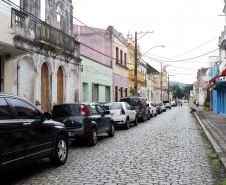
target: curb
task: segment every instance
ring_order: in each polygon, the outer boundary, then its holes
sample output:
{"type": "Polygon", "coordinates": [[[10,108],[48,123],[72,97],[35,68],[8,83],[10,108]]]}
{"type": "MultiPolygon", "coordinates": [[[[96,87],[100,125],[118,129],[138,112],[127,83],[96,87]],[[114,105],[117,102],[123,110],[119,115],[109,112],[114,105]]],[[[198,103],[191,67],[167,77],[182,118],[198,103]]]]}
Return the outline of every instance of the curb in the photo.
{"type": "Polygon", "coordinates": [[[215,151],[218,155],[219,158],[222,163],[225,170],[226,170],[226,158],[221,155],[223,153],[220,147],[216,142],[209,132],[204,125],[197,115],[198,114],[194,113],[196,118],[201,126],[205,133],[205,134],[211,143],[215,151]]]}

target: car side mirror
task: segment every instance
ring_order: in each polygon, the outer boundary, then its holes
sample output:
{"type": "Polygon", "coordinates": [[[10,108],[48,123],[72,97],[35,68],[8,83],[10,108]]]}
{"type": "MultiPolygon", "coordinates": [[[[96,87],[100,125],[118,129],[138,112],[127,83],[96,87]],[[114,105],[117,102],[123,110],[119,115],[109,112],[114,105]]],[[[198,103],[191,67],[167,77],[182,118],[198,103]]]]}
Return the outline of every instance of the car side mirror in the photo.
{"type": "Polygon", "coordinates": [[[105,114],[110,114],[110,112],[111,111],[107,110],[106,109],[105,114]]]}
{"type": "Polygon", "coordinates": [[[44,120],[49,119],[53,118],[52,117],[52,115],[48,112],[44,112],[43,117],[44,120]]]}

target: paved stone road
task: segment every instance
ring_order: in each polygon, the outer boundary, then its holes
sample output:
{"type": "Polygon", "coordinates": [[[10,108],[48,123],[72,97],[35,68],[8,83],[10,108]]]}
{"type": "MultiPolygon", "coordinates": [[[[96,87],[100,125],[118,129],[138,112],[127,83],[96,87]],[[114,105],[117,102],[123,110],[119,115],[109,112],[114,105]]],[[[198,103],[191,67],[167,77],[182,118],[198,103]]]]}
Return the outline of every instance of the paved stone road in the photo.
{"type": "Polygon", "coordinates": [[[97,184],[115,185],[113,184],[125,184],[129,185],[141,184],[145,185],[156,184],[164,185],[171,184],[177,184],[200,185],[205,184],[209,185],[216,184],[216,179],[214,179],[214,171],[210,164],[207,155],[209,151],[204,147],[209,144],[202,136],[198,128],[199,126],[193,114],[190,114],[187,104],[184,104],[182,108],[176,107],[161,114],[144,123],[140,123],[137,127],[131,126],[130,130],[124,130],[118,129],[114,138],[104,137],[99,138],[97,146],[93,147],[89,147],[84,144],[79,143],[71,147],[69,157],[66,165],[56,168],[52,167],[48,160],[42,160],[31,166],[29,166],[10,175],[10,183],[15,184],[79,184],[77,185],[88,184],[92,185],[97,184]]]}

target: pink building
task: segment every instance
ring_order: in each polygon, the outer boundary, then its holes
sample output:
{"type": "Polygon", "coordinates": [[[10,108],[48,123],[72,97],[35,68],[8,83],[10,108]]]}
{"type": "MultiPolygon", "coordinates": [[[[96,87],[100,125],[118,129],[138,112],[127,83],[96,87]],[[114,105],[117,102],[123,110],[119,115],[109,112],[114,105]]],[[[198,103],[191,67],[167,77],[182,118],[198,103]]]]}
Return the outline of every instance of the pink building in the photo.
{"type": "Polygon", "coordinates": [[[127,40],[123,36],[123,35],[115,30],[113,26],[109,26],[106,30],[97,28],[90,28],[83,26],[74,25],[73,37],[81,43],[80,54],[111,67],[113,69],[112,92],[112,97],[113,102],[117,102],[122,97],[127,96],[128,86],[128,46],[127,40]]]}

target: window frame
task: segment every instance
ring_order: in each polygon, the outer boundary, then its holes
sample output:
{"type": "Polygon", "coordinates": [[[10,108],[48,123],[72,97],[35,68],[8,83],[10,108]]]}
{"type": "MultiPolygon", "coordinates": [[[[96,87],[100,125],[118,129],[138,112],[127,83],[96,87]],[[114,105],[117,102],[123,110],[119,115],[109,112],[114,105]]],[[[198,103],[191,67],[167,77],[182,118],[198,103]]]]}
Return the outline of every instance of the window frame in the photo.
{"type": "MultiPolygon", "coordinates": [[[[5,98],[7,102],[10,106],[14,113],[16,117],[16,119],[20,119],[18,120],[23,119],[27,119],[25,118],[19,118],[18,113],[17,115],[17,111],[13,105],[11,104],[10,99],[15,99],[23,102],[26,103],[35,109],[40,113],[41,117],[43,117],[43,112],[41,111],[35,106],[29,102],[25,100],[21,99],[17,97],[7,97],[5,98]]],[[[32,118],[27,118],[30,119],[34,119],[32,118]]]]}

